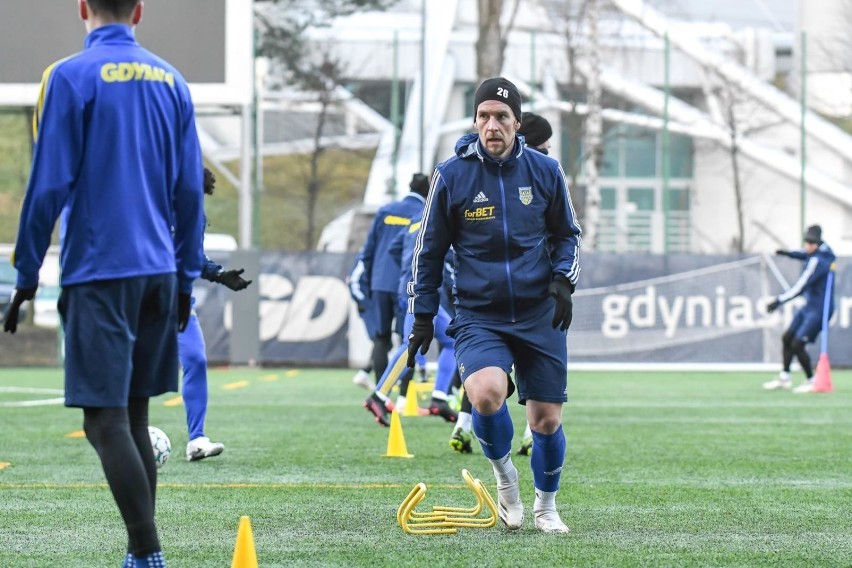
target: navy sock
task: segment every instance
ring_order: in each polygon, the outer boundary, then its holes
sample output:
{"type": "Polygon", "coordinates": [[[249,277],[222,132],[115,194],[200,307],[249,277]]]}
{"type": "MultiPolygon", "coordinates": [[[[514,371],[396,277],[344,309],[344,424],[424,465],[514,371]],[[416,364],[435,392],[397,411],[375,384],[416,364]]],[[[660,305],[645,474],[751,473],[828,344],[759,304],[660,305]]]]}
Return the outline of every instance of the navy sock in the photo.
{"type": "Polygon", "coordinates": [[[561,424],[555,433],[547,435],[532,431],[533,441],[533,449],[531,457],[531,467],[533,474],[535,488],[546,492],[554,492],[558,490],[566,447],[566,441],[561,424]]]}
{"type": "Polygon", "coordinates": [[[479,440],[484,454],[488,458],[494,460],[501,459],[511,452],[511,445],[514,432],[513,424],[505,401],[501,408],[496,413],[484,415],[480,413],[473,407],[472,412],[472,420],[474,432],[479,440]]]}

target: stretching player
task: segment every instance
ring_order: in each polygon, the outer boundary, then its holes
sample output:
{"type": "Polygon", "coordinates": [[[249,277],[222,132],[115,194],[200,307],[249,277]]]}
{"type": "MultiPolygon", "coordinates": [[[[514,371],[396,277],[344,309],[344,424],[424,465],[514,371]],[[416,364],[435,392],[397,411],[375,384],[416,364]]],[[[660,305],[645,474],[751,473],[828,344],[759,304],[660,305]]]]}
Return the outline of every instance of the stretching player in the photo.
{"type": "Polygon", "coordinates": [[[815,341],[822,328],[822,324],[825,295],[829,293],[829,319],[834,309],[834,290],[826,290],[828,273],[833,270],[836,257],[832,250],[822,239],[822,230],[818,224],[807,228],[804,238],[804,249],[795,251],[777,250],[776,254],[804,261],[802,273],[796,283],[770,303],[767,307],[767,312],[772,313],[784,303],[800,295],[806,299],[806,305],[798,311],[782,337],[783,368],[778,377],[763,384],[766,390],[787,389],[791,388],[790,368],[794,354],[798,360],[806,377],[804,383],[793,389],[794,393],[801,394],[813,392],[813,369],[810,357],[806,349],[806,345],[815,341]]]}

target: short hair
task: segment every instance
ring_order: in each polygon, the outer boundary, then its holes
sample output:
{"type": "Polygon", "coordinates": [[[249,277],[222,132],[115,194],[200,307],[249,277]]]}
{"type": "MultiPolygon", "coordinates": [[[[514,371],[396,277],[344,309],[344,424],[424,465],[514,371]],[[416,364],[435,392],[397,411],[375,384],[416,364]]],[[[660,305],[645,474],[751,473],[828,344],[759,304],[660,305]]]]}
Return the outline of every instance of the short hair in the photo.
{"type": "Polygon", "coordinates": [[[126,19],[130,17],[135,7],[142,0],[87,0],[87,4],[93,13],[100,15],[104,14],[109,15],[118,19],[126,19]]]}

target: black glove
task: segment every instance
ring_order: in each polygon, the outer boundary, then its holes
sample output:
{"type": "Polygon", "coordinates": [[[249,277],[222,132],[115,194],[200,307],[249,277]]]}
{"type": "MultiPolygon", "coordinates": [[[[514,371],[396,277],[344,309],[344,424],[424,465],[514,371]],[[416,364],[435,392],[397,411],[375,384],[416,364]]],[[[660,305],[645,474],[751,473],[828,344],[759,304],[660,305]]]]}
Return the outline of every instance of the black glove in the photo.
{"type": "Polygon", "coordinates": [[[4,317],[4,332],[15,333],[17,329],[20,307],[24,301],[33,300],[38,287],[30,287],[32,288],[16,289],[15,294],[11,302],[7,308],[4,317]]]}
{"type": "Polygon", "coordinates": [[[783,249],[779,249],[775,251],[775,255],[789,256],[789,252],[783,249]]]}
{"type": "Polygon", "coordinates": [[[203,170],[203,190],[205,194],[209,195],[213,195],[215,188],[216,178],[212,171],[205,167],[203,170]]]}
{"type": "Polygon", "coordinates": [[[178,294],[178,331],[182,332],[186,329],[191,313],[191,294],[180,292],[178,294]]]}
{"type": "Polygon", "coordinates": [[[366,312],[367,308],[366,304],[359,302],[356,301],[357,309],[359,313],[359,314],[363,314],[366,312]]]}
{"type": "Polygon", "coordinates": [[[563,331],[567,330],[571,324],[573,313],[573,305],[571,295],[573,292],[573,287],[570,282],[565,276],[557,275],[548,287],[549,294],[554,298],[556,303],[552,323],[554,330],[558,327],[563,331]]]}
{"type": "Polygon", "coordinates": [[[414,323],[410,334],[408,338],[408,353],[407,366],[414,369],[416,354],[419,349],[424,356],[428,351],[432,340],[434,336],[434,316],[423,314],[416,314],[414,323]]]}
{"type": "Polygon", "coordinates": [[[778,299],[775,299],[767,305],[767,313],[772,313],[778,309],[780,307],[781,303],[778,299]]]}
{"type": "Polygon", "coordinates": [[[220,272],[213,276],[213,281],[222,284],[232,290],[235,291],[243,290],[250,285],[253,281],[243,279],[240,275],[244,272],[244,268],[237,270],[232,270],[220,272]]]}

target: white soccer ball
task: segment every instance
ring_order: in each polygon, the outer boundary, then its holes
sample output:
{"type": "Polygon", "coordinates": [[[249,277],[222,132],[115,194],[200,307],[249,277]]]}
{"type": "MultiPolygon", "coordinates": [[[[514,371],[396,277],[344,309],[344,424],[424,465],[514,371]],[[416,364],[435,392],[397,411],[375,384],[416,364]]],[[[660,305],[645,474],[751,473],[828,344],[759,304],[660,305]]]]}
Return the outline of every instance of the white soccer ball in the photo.
{"type": "Polygon", "coordinates": [[[170,441],[167,435],[160,429],[149,425],[149,434],[156,465],[159,470],[167,461],[171,455],[172,449],[170,441]]]}

